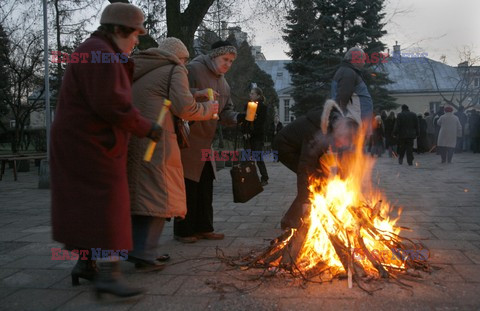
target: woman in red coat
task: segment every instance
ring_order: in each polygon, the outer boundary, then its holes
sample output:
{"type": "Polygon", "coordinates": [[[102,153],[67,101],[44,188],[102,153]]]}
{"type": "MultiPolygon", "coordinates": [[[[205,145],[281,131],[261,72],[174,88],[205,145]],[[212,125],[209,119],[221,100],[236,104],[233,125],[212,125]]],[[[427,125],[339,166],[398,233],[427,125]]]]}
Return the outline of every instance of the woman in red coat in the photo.
{"type": "Polygon", "coordinates": [[[69,64],[65,73],[51,134],[51,157],[50,161],[51,173],[53,238],[57,241],[64,243],[67,249],[83,250],[88,256],[81,256],[72,272],[72,284],[77,285],[79,277],[91,280],[95,277],[96,290],[98,294],[106,292],[119,296],[131,296],[139,294],[141,290],[130,288],[119,277],[119,257],[125,256],[132,247],[129,198],[126,168],[127,149],[130,133],[140,137],[148,136],[153,139],[158,139],[160,132],[159,128],[140,115],[138,110],[132,106],[131,87],[134,63],[127,57],[138,42],[138,35],[146,33],[143,23],[144,17],[141,9],[129,4],[115,3],[107,6],[102,13],[99,29],[77,48],[74,55],[80,55],[78,62],[69,64]],[[99,272],[97,278],[96,273],[95,259],[101,259],[99,272]]]}

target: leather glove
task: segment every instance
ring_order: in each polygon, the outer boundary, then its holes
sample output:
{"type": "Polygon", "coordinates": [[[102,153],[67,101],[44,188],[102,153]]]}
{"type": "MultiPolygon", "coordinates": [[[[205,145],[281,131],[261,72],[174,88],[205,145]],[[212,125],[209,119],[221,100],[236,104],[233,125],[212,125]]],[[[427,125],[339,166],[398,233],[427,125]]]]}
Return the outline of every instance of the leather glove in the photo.
{"type": "Polygon", "coordinates": [[[153,122],[152,123],[152,127],[150,131],[147,135],[147,137],[155,142],[158,142],[161,138],[162,133],[162,129],[157,123],[153,122]]]}

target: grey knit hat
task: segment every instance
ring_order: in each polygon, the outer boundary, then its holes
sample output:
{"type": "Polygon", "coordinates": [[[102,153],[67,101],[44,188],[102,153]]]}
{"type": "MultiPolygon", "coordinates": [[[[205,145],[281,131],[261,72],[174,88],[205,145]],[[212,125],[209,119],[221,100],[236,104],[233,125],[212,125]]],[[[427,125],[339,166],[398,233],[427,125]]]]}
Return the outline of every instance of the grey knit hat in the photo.
{"type": "Polygon", "coordinates": [[[140,34],[147,34],[146,30],[143,25],[144,21],[144,15],[141,9],[131,4],[123,3],[111,3],[103,10],[100,21],[100,24],[107,24],[120,25],[128,27],[135,29],[140,30],[140,34]]]}
{"type": "Polygon", "coordinates": [[[189,53],[186,47],[182,41],[174,37],[168,37],[168,38],[158,41],[159,47],[158,45],[158,49],[168,52],[178,57],[179,59],[184,58],[189,58],[189,53]]]}
{"type": "Polygon", "coordinates": [[[232,54],[237,55],[237,51],[236,49],[230,42],[226,41],[218,41],[211,45],[211,50],[208,55],[209,55],[211,59],[213,59],[219,56],[226,54],[232,54]]]}

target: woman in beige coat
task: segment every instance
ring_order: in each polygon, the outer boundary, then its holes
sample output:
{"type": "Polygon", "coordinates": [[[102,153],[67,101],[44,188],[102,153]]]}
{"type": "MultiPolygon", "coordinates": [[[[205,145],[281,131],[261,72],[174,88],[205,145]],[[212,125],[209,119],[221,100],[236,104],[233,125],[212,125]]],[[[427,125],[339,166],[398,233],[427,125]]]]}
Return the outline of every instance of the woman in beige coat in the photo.
{"type": "Polygon", "coordinates": [[[437,144],[441,157],[441,164],[446,162],[451,163],[455,149],[458,136],[461,137],[462,131],[462,127],[458,117],[453,114],[453,108],[448,105],[445,109],[445,114],[438,119],[437,124],[440,128],[437,144]]]}
{"type": "MultiPolygon", "coordinates": [[[[150,162],[143,161],[143,156],[148,144],[148,139],[132,139],[129,147],[128,170],[131,204],[134,250],[129,253],[129,261],[136,263],[137,267],[160,269],[164,266],[161,262],[169,259],[168,255],[159,256],[156,252],[157,244],[166,218],[179,217],[185,217],[186,211],[186,201],[184,176],[180,152],[174,127],[173,115],[188,121],[199,120],[210,120],[218,110],[218,105],[211,102],[197,103],[190,91],[185,65],[190,55],[183,43],[175,38],[168,38],[159,43],[159,48],[152,48],[141,52],[133,57],[135,62],[134,82],[132,91],[134,104],[140,111],[143,116],[153,121],[157,119],[165,98],[169,98],[172,104],[162,126],[163,130],[162,137],[157,144],[150,162]]],[[[195,93],[196,97],[203,97],[207,95],[206,89],[195,93]]]]}

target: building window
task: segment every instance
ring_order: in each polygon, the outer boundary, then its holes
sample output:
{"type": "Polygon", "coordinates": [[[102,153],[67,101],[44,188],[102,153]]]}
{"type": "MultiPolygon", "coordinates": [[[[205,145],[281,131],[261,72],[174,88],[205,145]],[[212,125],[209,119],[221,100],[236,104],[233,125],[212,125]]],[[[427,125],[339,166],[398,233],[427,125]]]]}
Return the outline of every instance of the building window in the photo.
{"type": "Polygon", "coordinates": [[[9,124],[10,128],[15,128],[16,122],[15,120],[10,120],[9,124]]]}
{"type": "Polygon", "coordinates": [[[285,99],[284,102],[284,121],[288,123],[289,121],[290,123],[290,101],[289,99],[285,99]]]}
{"type": "Polygon", "coordinates": [[[480,85],[480,78],[475,78],[474,81],[474,85],[475,87],[479,87],[480,85]]]}
{"type": "Polygon", "coordinates": [[[429,111],[433,113],[437,113],[439,110],[439,108],[441,103],[439,102],[430,102],[429,105],[429,111]]]}

